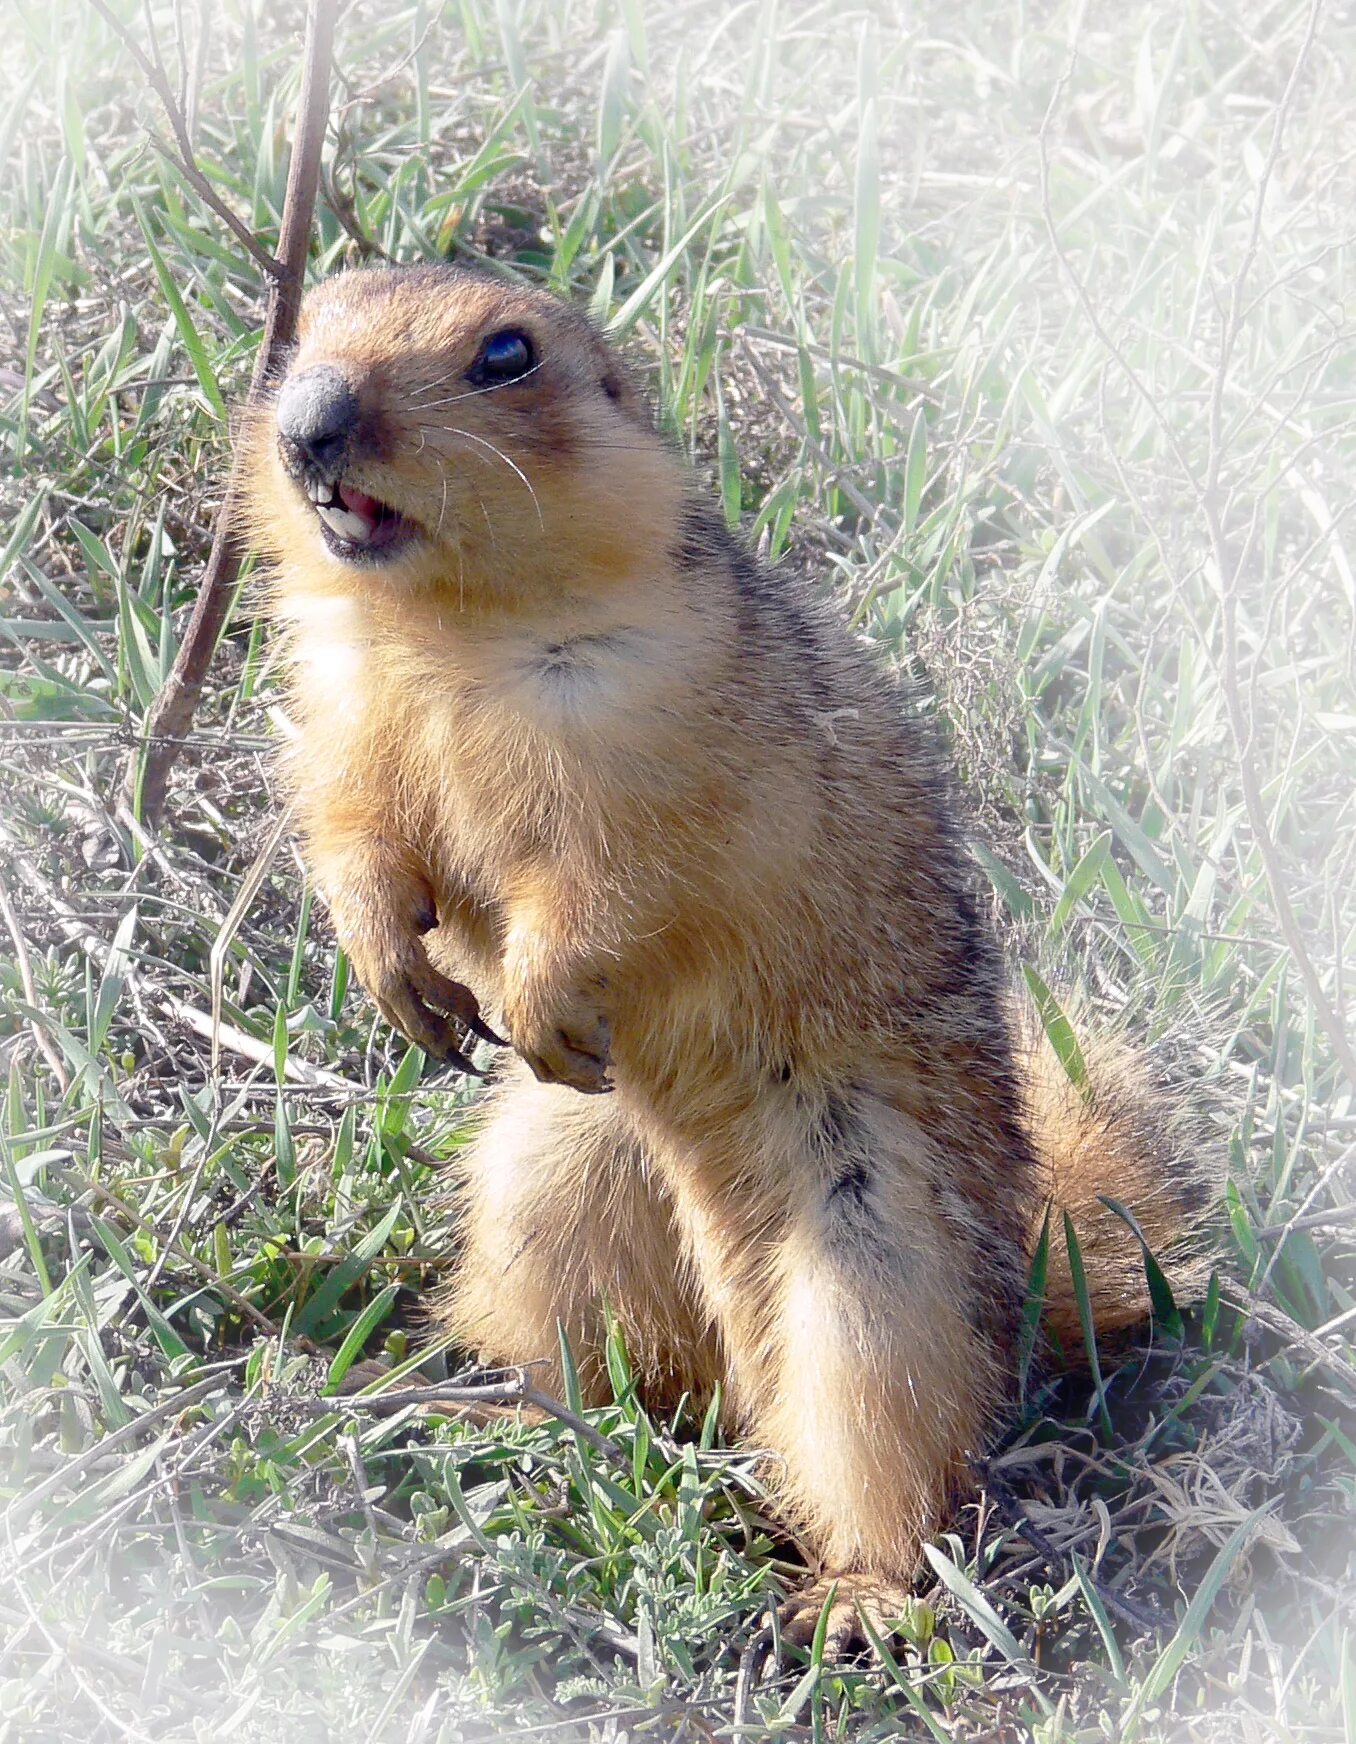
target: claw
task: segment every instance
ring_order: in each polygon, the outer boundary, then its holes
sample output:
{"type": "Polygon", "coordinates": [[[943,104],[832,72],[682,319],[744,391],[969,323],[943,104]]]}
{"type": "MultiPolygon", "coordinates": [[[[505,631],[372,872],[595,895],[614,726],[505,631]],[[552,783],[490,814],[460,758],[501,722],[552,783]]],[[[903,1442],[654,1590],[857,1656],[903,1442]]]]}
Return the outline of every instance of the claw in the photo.
{"type": "Polygon", "coordinates": [[[483,1080],[487,1076],[486,1072],[474,1065],[468,1057],[455,1047],[447,1047],[437,1054],[440,1063],[451,1066],[467,1074],[483,1080]]]}
{"type": "Polygon", "coordinates": [[[509,1045],[481,1017],[478,1002],[473,993],[463,985],[451,980],[429,965],[423,981],[417,989],[426,1004],[454,1018],[479,1038],[494,1045],[503,1046],[509,1045]]]}
{"type": "Polygon", "coordinates": [[[496,1046],[505,1047],[510,1045],[507,1040],[496,1033],[477,1013],[466,1020],[469,1028],[478,1038],[496,1046]]]}
{"type": "Polygon", "coordinates": [[[429,1054],[440,1063],[479,1079],[483,1079],[488,1075],[474,1063],[459,1044],[462,1038],[456,1036],[452,1022],[430,1007],[423,1007],[430,1020],[420,1025],[418,1031],[412,1038],[429,1054]]]}
{"type": "Polygon", "coordinates": [[[507,1045],[480,1017],[478,1002],[470,989],[438,972],[420,950],[414,962],[408,966],[398,989],[393,989],[379,1006],[391,1025],[438,1061],[480,1079],[488,1075],[472,1062],[464,1048],[467,1033],[499,1046],[507,1045]]]}

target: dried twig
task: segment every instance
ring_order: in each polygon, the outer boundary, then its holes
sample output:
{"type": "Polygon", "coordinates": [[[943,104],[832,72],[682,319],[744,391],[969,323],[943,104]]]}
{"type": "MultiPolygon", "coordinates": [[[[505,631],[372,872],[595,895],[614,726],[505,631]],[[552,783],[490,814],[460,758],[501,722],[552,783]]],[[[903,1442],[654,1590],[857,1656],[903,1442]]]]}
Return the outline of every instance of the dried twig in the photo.
{"type": "Polygon", "coordinates": [[[176,167],[203,201],[228,227],[257,265],[271,279],[278,279],[283,271],[282,263],[263,246],[238,215],[223,201],[198,165],[184,105],[171,89],[165,68],[152,39],[153,53],[148,55],[103,0],[88,1],[111,27],[135,62],[163,106],[174,137],[173,148],[153,132],[149,134],[151,144],[176,167]]]}
{"type": "MultiPolygon", "coordinates": [[[[337,0],[310,0],[296,135],[289,169],[276,257],[265,253],[253,237],[246,237],[251,257],[262,264],[271,284],[265,324],[247,398],[252,402],[275,373],[296,329],[327,119],[337,0]]],[[[153,828],[163,809],[169,774],[191,722],[233,595],[241,556],[236,530],[242,491],[238,462],[232,469],[215,528],[199,594],[172,669],[149,714],[147,728],[150,743],[139,766],[134,758],[125,778],[126,799],[135,811],[153,828]]],[[[191,184],[201,192],[184,121],[164,74],[143,52],[128,44],[171,118],[181,165],[191,184]]],[[[209,201],[240,238],[240,222],[214,198],[209,201]]],[[[108,18],[104,0],[90,0],[108,18]]]]}
{"type": "Polygon", "coordinates": [[[395,258],[379,243],[362,229],[357,216],[356,199],[356,169],[353,176],[354,194],[345,193],[339,186],[337,171],[341,155],[337,150],[333,167],[322,170],[322,189],[326,203],[354,244],[363,260],[378,259],[388,264],[394,264],[395,258]]]}
{"type": "MultiPolygon", "coordinates": [[[[1073,1566],[1072,1553],[1056,1545],[1030,1516],[1015,1493],[997,1474],[990,1464],[983,1470],[983,1482],[998,1515],[1030,1545],[1048,1568],[1063,1573],[1073,1566]]],[[[1159,1606],[1147,1603],[1121,1592],[1101,1579],[1094,1567],[1085,1571],[1088,1580],[1107,1608],[1138,1629],[1156,1631],[1170,1626],[1173,1620],[1159,1606]]]]}
{"type": "MultiPolygon", "coordinates": [[[[1285,1223],[1260,1226],[1253,1231],[1258,1241],[1282,1243],[1294,1234],[1313,1230],[1334,1231],[1356,1222],[1356,1206],[1350,1205],[1289,1218],[1285,1223]]],[[[1341,1159],[1344,1163],[1350,1160],[1350,1152],[1344,1152],[1341,1159]]]]}
{"type": "Polygon", "coordinates": [[[478,1407],[529,1407],[559,1420],[604,1457],[623,1466],[630,1464],[623,1450],[568,1407],[532,1384],[525,1368],[510,1369],[506,1381],[457,1384],[440,1382],[386,1393],[367,1391],[315,1401],[308,1407],[315,1411],[343,1411],[360,1408],[387,1414],[412,1406],[425,1410],[461,1411],[478,1407]]]}
{"type": "MultiPolygon", "coordinates": [[[[1310,1359],[1306,1374],[1316,1368],[1322,1368],[1339,1384],[1349,1397],[1356,1397],[1356,1371],[1343,1348],[1325,1346],[1317,1336],[1273,1304],[1259,1299],[1254,1293],[1239,1285],[1227,1284],[1222,1289],[1223,1299],[1250,1319],[1259,1323],[1286,1340],[1286,1350],[1300,1350],[1310,1359]]],[[[1319,1330],[1330,1331],[1346,1316],[1340,1316],[1319,1330]]]]}

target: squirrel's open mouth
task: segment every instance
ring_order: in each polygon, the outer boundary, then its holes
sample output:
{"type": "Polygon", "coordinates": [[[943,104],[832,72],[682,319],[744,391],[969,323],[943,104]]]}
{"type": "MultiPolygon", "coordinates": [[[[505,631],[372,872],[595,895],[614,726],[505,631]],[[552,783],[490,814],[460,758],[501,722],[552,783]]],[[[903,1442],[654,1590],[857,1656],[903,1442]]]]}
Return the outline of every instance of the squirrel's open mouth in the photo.
{"type": "Polygon", "coordinates": [[[315,510],[326,545],[331,552],[349,562],[385,562],[401,550],[418,534],[416,525],[390,506],[339,480],[327,480],[313,477],[306,480],[304,488],[315,510]]]}

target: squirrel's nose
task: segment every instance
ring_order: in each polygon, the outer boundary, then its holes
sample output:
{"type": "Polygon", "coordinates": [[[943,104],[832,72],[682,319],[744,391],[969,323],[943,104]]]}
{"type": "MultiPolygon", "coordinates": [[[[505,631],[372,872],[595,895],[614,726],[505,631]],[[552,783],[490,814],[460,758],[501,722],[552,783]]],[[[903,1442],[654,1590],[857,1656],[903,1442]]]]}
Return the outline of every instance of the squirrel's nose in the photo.
{"type": "Polygon", "coordinates": [[[276,408],[277,427],[283,443],[293,461],[310,463],[317,471],[333,477],[340,470],[350,435],[358,415],[358,398],[340,370],[323,364],[288,379],[280,391],[276,408]]]}

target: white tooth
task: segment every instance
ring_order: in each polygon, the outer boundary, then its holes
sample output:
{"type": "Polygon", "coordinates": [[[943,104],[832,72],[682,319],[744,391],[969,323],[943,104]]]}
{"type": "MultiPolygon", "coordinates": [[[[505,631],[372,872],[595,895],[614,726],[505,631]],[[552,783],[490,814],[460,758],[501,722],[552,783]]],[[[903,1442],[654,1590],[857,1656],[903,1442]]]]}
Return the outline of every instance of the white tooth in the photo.
{"type": "Polygon", "coordinates": [[[340,507],[317,506],[317,514],[337,536],[345,541],[357,544],[367,544],[370,531],[370,523],[366,518],[340,507]]]}
{"type": "Polygon", "coordinates": [[[318,502],[324,492],[324,487],[319,479],[309,478],[306,484],[307,494],[313,503],[318,502]]]}

